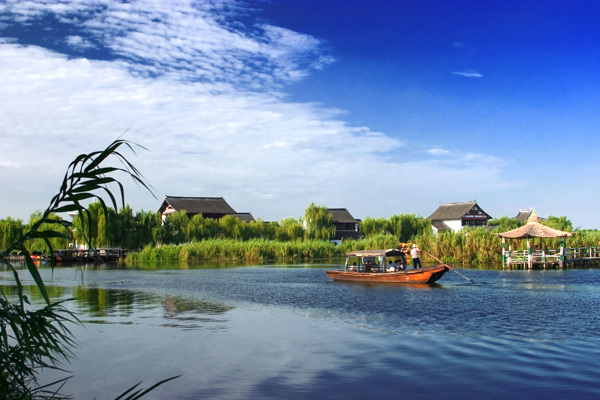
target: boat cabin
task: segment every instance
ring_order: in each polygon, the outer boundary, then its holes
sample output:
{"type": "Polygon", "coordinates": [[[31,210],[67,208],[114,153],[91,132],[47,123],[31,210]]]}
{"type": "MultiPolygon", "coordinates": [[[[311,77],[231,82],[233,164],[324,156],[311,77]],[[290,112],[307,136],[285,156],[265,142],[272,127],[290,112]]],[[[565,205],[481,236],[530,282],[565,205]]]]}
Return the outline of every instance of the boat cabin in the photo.
{"type": "Polygon", "coordinates": [[[401,263],[401,258],[405,257],[405,253],[399,249],[389,249],[385,250],[362,250],[350,252],[346,254],[345,271],[368,272],[386,272],[385,266],[388,264],[388,258],[396,258],[395,261],[399,266],[401,263]]]}

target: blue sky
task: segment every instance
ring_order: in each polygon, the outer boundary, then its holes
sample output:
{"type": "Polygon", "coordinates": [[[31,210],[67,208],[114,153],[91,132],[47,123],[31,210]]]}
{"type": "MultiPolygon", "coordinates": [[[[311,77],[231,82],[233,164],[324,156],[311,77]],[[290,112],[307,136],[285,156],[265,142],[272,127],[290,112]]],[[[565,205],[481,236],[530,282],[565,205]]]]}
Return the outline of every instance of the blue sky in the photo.
{"type": "Polygon", "coordinates": [[[126,199],[134,210],[157,210],[165,196],[223,196],[234,209],[268,221],[301,216],[310,203],[347,208],[356,218],[383,217],[405,213],[428,216],[442,203],[475,200],[492,217],[515,216],[520,208],[534,207],[540,216],[567,216],[576,227],[600,229],[599,196],[600,66],[600,1],[338,1],[129,1],[5,1],[0,4],[0,186],[0,218],[11,216],[27,220],[33,211],[45,208],[57,189],[69,162],[78,154],[101,149],[127,130],[124,137],[149,149],[131,158],[155,189],[158,200],[126,180],[126,199]]]}

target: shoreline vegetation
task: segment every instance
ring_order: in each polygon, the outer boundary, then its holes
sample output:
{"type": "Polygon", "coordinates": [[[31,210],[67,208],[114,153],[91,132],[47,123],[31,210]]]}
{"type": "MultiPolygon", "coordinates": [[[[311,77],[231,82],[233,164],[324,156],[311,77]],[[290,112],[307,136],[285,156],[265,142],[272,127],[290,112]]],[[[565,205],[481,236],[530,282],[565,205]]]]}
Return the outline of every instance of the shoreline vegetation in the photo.
{"type": "MultiPolygon", "coordinates": [[[[398,248],[399,242],[395,236],[388,234],[377,234],[364,239],[343,241],[341,245],[322,240],[288,241],[284,242],[264,239],[252,239],[245,241],[234,239],[215,238],[181,244],[155,245],[148,245],[140,251],[130,252],[125,261],[126,265],[144,262],[174,262],[189,263],[211,261],[306,261],[344,258],[346,253],[356,250],[398,248]]],[[[460,265],[496,265],[501,263],[501,238],[483,227],[457,233],[447,232],[438,236],[430,235],[414,237],[406,243],[418,243],[421,249],[446,263],[456,263],[460,265]]],[[[600,231],[582,232],[567,240],[567,247],[591,247],[600,240],[600,231]]],[[[559,247],[558,241],[548,240],[543,243],[544,248],[559,247]]],[[[435,262],[434,258],[424,254],[420,257],[426,262],[435,262]]],[[[524,249],[525,243],[514,242],[514,249],[524,249]]]]}
{"type": "MultiPolygon", "coordinates": [[[[356,250],[397,248],[402,243],[417,243],[421,249],[433,256],[422,255],[424,262],[434,262],[434,257],[446,262],[464,266],[485,264],[496,265],[501,263],[502,240],[495,233],[508,231],[522,225],[517,218],[502,217],[492,220],[487,227],[468,227],[458,232],[444,232],[434,235],[429,220],[413,214],[394,215],[389,218],[365,218],[359,225],[359,231],[365,238],[343,241],[337,246],[329,240],[335,233],[327,207],[312,204],[306,209],[304,217],[284,219],[278,222],[253,221],[245,222],[231,216],[216,220],[197,215],[190,218],[182,211],[169,215],[163,223],[160,213],[142,211],[134,214],[128,204],[117,211],[97,201],[87,207],[88,212],[75,217],[70,228],[61,225],[62,237],[29,240],[25,245],[29,252],[50,255],[49,244],[54,249],[71,249],[84,242],[96,248],[119,248],[129,250],[125,263],[154,262],[257,261],[311,260],[341,258],[348,252],[356,250]]],[[[566,246],[570,248],[594,247],[600,245],[600,230],[575,230],[567,217],[550,217],[542,222],[553,228],[573,232],[573,236],[566,239],[566,246]]],[[[5,249],[5,243],[11,243],[41,219],[41,211],[32,214],[29,224],[9,218],[0,221],[0,248],[5,249]]],[[[537,249],[559,249],[559,239],[532,242],[537,249]]],[[[506,244],[514,250],[526,250],[526,241],[511,240],[506,244]]],[[[46,221],[61,220],[57,215],[48,215],[46,221]]],[[[40,226],[41,231],[46,229],[46,223],[40,226]]]]}

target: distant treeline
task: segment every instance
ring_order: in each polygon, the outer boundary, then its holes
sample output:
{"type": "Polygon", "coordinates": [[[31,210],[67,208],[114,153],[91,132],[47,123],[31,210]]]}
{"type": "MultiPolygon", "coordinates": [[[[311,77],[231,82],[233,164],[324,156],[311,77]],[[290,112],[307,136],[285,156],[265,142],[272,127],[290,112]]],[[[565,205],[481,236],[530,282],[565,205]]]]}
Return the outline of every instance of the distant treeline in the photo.
{"type": "MultiPolygon", "coordinates": [[[[328,241],[335,233],[327,207],[311,204],[305,211],[304,217],[284,219],[278,222],[253,221],[245,222],[231,216],[215,220],[196,215],[191,218],[183,211],[169,215],[163,224],[160,213],[142,211],[134,214],[129,206],[122,207],[118,213],[112,208],[105,209],[97,202],[89,205],[90,217],[74,218],[70,234],[75,242],[60,238],[50,239],[54,249],[64,249],[87,242],[82,233],[87,231],[87,224],[91,226],[90,237],[86,240],[96,247],[120,247],[132,250],[127,261],[162,261],[185,262],[208,260],[318,259],[343,257],[346,252],[359,249],[396,248],[401,243],[417,243],[422,250],[448,262],[484,264],[497,263],[500,259],[501,240],[495,233],[507,231],[522,225],[517,218],[502,217],[491,221],[488,227],[466,228],[459,232],[443,232],[434,236],[429,220],[413,214],[394,215],[389,218],[365,218],[359,225],[359,230],[365,239],[343,241],[339,247],[328,241]]],[[[576,233],[567,239],[567,247],[588,247],[600,245],[600,230],[581,231],[573,229],[571,222],[565,217],[550,217],[542,223],[554,228],[576,233]]],[[[41,213],[33,213],[28,224],[11,218],[0,220],[0,243],[3,249],[41,217],[41,213]]],[[[48,245],[42,240],[28,242],[30,252],[37,251],[48,254],[48,245]]],[[[536,238],[535,247],[559,248],[559,240],[545,240],[540,243],[536,238]]],[[[526,249],[526,241],[510,241],[513,249],[526,249]]]]}

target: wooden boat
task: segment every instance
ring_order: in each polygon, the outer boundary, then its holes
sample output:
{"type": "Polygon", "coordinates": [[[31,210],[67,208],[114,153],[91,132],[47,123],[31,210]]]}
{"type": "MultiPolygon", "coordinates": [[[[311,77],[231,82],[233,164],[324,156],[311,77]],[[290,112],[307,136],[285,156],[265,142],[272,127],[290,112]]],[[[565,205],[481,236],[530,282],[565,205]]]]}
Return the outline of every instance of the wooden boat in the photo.
{"type": "Polygon", "coordinates": [[[454,269],[453,265],[442,264],[413,269],[409,269],[392,272],[386,272],[384,267],[387,263],[386,259],[389,257],[400,257],[402,252],[400,249],[390,249],[386,250],[368,250],[354,251],[346,254],[347,257],[344,270],[329,270],[325,271],[328,277],[335,281],[375,283],[433,283],[440,279],[446,272],[454,269]],[[348,264],[352,258],[357,258],[362,261],[356,266],[348,264]],[[374,267],[369,268],[364,266],[368,264],[370,260],[374,267]]]}

